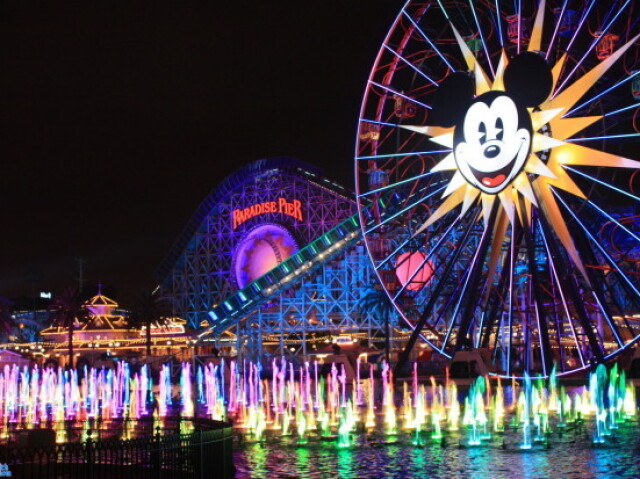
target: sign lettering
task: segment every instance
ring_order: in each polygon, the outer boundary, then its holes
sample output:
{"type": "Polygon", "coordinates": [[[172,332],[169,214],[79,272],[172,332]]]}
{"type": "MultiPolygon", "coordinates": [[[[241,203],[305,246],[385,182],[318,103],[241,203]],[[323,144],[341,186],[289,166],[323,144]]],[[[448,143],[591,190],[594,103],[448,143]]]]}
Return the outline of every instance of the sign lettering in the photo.
{"type": "Polygon", "coordinates": [[[234,230],[243,223],[252,218],[260,215],[272,213],[278,213],[286,215],[302,221],[303,217],[301,208],[302,204],[299,200],[294,200],[290,202],[284,198],[278,198],[278,200],[274,201],[255,204],[246,208],[236,209],[232,210],[232,226],[234,230]]]}

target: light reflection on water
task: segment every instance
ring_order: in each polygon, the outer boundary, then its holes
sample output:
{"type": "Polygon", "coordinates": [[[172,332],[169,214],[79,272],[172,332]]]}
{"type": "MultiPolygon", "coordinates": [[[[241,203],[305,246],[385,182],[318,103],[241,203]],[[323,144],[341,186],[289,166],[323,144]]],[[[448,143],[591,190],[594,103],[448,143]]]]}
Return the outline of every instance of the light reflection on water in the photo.
{"type": "Polygon", "coordinates": [[[541,448],[528,452],[517,451],[517,437],[507,437],[507,450],[501,448],[502,439],[496,439],[489,447],[461,448],[457,445],[460,437],[451,437],[449,445],[430,444],[424,447],[414,447],[408,441],[396,444],[361,444],[346,448],[338,448],[333,442],[316,442],[301,446],[296,445],[294,438],[274,439],[261,443],[240,443],[236,445],[235,459],[238,479],[383,479],[443,478],[452,479],[525,479],[560,478],[564,479],[619,478],[640,478],[640,439],[638,423],[626,426],[617,439],[618,443],[599,448],[592,447],[588,436],[584,433],[577,435],[553,436],[552,446],[548,451],[541,448]]]}

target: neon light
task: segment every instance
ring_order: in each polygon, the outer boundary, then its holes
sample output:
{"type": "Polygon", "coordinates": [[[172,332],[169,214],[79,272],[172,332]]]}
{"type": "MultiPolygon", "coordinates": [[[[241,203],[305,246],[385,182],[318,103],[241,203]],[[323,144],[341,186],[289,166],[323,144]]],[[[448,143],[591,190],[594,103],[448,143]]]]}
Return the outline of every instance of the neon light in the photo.
{"type": "Polygon", "coordinates": [[[602,31],[599,37],[595,39],[586,51],[583,56],[573,69],[567,76],[559,88],[560,91],[567,82],[572,75],[576,72],[584,60],[589,54],[594,47],[594,46],[598,44],[602,38],[606,35],[608,30],[622,12],[623,9],[629,4],[630,0],[627,0],[625,4],[620,8],[614,17],[602,31]]]}
{"type": "Polygon", "coordinates": [[[635,200],[636,201],[640,201],[640,197],[634,195],[616,187],[605,182],[573,168],[565,165],[565,169],[569,170],[579,175],[589,179],[593,181],[611,189],[617,192],[627,196],[635,200]]]}
{"type": "Polygon", "coordinates": [[[610,256],[597,240],[593,236],[587,229],[585,225],[579,220],[577,216],[572,210],[565,202],[556,191],[553,191],[554,195],[558,198],[565,208],[571,215],[589,237],[591,240],[600,251],[610,264],[617,270],[620,275],[624,280],[638,296],[640,296],[640,292],[624,273],[617,264],[610,256]]]}
{"type": "Polygon", "coordinates": [[[488,51],[487,47],[481,27],[476,14],[476,10],[472,0],[469,0],[473,17],[474,17],[483,46],[484,51],[491,71],[493,76],[495,77],[495,73],[488,51]]]}
{"type": "Polygon", "coordinates": [[[376,124],[385,126],[398,127],[398,124],[391,123],[365,119],[361,119],[360,121],[367,123],[376,124]]]}
{"type": "Polygon", "coordinates": [[[639,137],[640,133],[634,133],[632,134],[625,134],[613,135],[593,137],[580,138],[570,139],[565,140],[566,142],[571,143],[585,141],[590,141],[606,139],[624,138],[639,137]]]}
{"type": "Polygon", "coordinates": [[[555,29],[545,55],[545,60],[547,60],[551,51],[557,34],[561,25],[562,21],[564,15],[568,0],[564,0],[563,4],[555,29]]]}
{"type": "Polygon", "coordinates": [[[639,102],[620,109],[616,110],[612,112],[606,113],[603,116],[605,117],[612,116],[627,110],[640,107],[640,102],[639,102]]]}
{"type": "Polygon", "coordinates": [[[438,86],[438,83],[433,80],[429,77],[423,72],[410,62],[402,56],[387,45],[383,43],[383,47],[385,48],[410,67],[415,71],[421,76],[431,82],[434,86],[438,86]]]}
{"type": "Polygon", "coordinates": [[[501,26],[501,17],[500,10],[498,2],[498,0],[495,0],[496,8],[496,21],[498,28],[498,33],[501,47],[504,47],[504,43],[503,34],[501,26]]]}
{"type": "Polygon", "coordinates": [[[401,93],[393,89],[373,81],[369,80],[369,83],[374,85],[387,91],[392,94],[396,95],[423,107],[427,109],[431,109],[432,107],[401,93]]]}
{"type": "Polygon", "coordinates": [[[360,156],[355,159],[359,160],[366,160],[386,158],[401,157],[409,156],[428,155],[445,153],[449,153],[453,150],[449,149],[444,149],[442,150],[425,151],[413,152],[407,152],[392,154],[374,155],[364,156],[360,156]]]}
{"type": "MultiPolygon", "coordinates": [[[[615,84],[599,94],[587,101],[575,107],[566,114],[562,116],[565,117],[569,115],[575,111],[585,106],[606,94],[621,85],[631,80],[640,74],[640,70],[627,77],[616,84],[615,84]]],[[[608,115],[603,115],[606,116],[608,115]]]]}
{"type": "MultiPolygon", "coordinates": [[[[440,51],[431,41],[427,35],[423,32],[417,24],[406,11],[404,8],[402,11],[411,23],[412,23],[414,27],[421,35],[427,42],[432,49],[436,52],[448,67],[451,71],[455,72],[456,71],[440,51]]],[[[446,12],[445,15],[446,17],[446,12]]]]}
{"type": "Polygon", "coordinates": [[[232,218],[233,230],[248,220],[257,216],[265,214],[283,214],[294,218],[299,221],[303,221],[302,206],[301,201],[295,199],[290,202],[287,199],[279,197],[277,201],[258,203],[246,208],[240,209],[234,209],[232,212],[232,218]]]}

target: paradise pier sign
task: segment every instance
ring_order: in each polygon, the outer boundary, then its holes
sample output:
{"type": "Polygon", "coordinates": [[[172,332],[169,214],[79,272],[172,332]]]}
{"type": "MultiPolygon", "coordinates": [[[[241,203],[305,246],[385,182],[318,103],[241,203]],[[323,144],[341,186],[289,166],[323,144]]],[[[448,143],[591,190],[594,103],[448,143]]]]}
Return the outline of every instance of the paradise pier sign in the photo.
{"type": "Polygon", "coordinates": [[[232,212],[232,220],[233,230],[237,229],[241,224],[254,217],[265,214],[274,213],[285,214],[302,222],[303,218],[301,207],[302,205],[301,201],[295,199],[291,201],[281,197],[276,201],[258,203],[245,208],[234,209],[232,212]]]}

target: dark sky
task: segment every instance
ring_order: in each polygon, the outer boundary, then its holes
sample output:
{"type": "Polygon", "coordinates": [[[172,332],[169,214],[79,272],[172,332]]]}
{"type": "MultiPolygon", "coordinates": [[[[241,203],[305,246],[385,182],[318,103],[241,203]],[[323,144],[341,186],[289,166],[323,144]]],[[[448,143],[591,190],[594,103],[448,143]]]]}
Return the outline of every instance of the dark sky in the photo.
{"type": "Polygon", "coordinates": [[[2,122],[0,137],[1,185],[0,296],[30,294],[32,283],[37,291],[58,291],[77,282],[77,257],[86,260],[85,275],[90,286],[102,281],[123,304],[139,289],[153,287],[152,273],[200,202],[220,180],[242,165],[263,157],[287,155],[327,168],[329,175],[352,187],[353,145],[359,107],[367,77],[378,49],[402,2],[397,0],[235,1],[194,4],[176,1],[168,9],[137,2],[69,3],[51,2],[35,7],[17,4],[0,6],[0,115],[2,122]]]}

